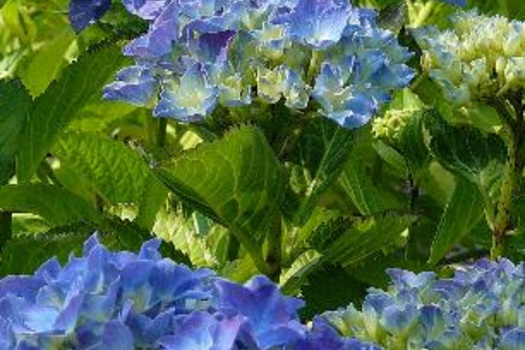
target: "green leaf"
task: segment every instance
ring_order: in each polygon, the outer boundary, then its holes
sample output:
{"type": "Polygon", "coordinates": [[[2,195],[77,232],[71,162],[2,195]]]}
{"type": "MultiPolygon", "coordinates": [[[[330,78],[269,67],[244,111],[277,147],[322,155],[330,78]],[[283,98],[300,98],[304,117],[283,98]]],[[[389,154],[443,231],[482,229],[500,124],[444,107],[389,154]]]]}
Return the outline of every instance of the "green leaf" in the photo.
{"type": "Polygon", "coordinates": [[[159,177],[180,199],[229,228],[251,237],[256,237],[269,223],[278,210],[283,192],[283,179],[279,163],[264,136],[256,127],[244,126],[230,131],[221,139],[211,143],[203,144],[177,158],[154,169],[159,177]]]}
{"type": "Polygon", "coordinates": [[[305,223],[309,218],[323,195],[338,178],[352,149],[352,145],[354,138],[354,132],[341,127],[326,118],[316,118],[309,123],[303,132],[299,141],[298,148],[300,156],[300,164],[306,167],[309,173],[306,179],[306,186],[301,194],[301,203],[296,214],[297,220],[300,226],[305,223]]]}
{"type": "Polygon", "coordinates": [[[430,147],[432,153],[443,166],[452,172],[463,176],[475,183],[485,185],[487,181],[486,176],[493,177],[493,171],[494,165],[505,162],[506,156],[506,148],[502,139],[493,133],[483,135],[479,129],[469,125],[452,126],[448,124],[435,112],[431,112],[427,114],[425,124],[431,136],[430,147]]]}
{"type": "Polygon", "coordinates": [[[393,199],[391,194],[381,190],[378,186],[373,183],[370,175],[364,167],[364,163],[359,159],[357,155],[353,155],[347,162],[339,179],[339,183],[345,192],[350,198],[361,214],[367,216],[383,212],[400,205],[393,199]]]}
{"type": "Polygon", "coordinates": [[[409,226],[414,221],[412,217],[405,215],[387,215],[371,217],[361,221],[354,220],[353,224],[348,222],[348,219],[340,219],[330,223],[322,227],[313,234],[310,240],[313,248],[318,250],[323,255],[325,260],[331,263],[337,263],[345,266],[349,266],[358,262],[374,253],[391,246],[409,226]]]}
{"type": "MultiPolygon", "coordinates": [[[[69,133],[63,135],[55,145],[52,152],[60,161],[61,167],[65,171],[72,171],[80,176],[87,185],[96,194],[112,204],[125,203],[134,203],[139,205],[139,214],[140,222],[144,227],[151,228],[158,210],[166,198],[167,190],[141,158],[131,149],[123,143],[95,134],[83,134],[69,133]]],[[[76,177],[75,182],[81,181],[76,177]]],[[[66,186],[70,185],[66,182],[66,186]]]]}
{"type": "Polygon", "coordinates": [[[8,185],[0,188],[0,209],[12,212],[26,212],[40,215],[49,222],[58,225],[63,225],[84,220],[95,222],[99,219],[98,215],[94,208],[87,202],[83,199],[65,189],[53,185],[37,184],[23,184],[19,185],[8,185]]]}
{"type": "Polygon", "coordinates": [[[78,62],[66,68],[58,81],[50,85],[46,92],[36,99],[27,124],[20,138],[21,149],[17,159],[17,174],[20,181],[28,181],[36,170],[39,164],[54,143],[57,137],[77,115],[84,106],[93,99],[101,100],[101,92],[104,85],[113,77],[116,70],[124,65],[129,60],[121,54],[119,46],[112,46],[82,55],[78,62]]]}
{"type": "Polygon", "coordinates": [[[295,295],[299,293],[301,287],[308,276],[310,274],[321,267],[322,257],[316,250],[307,250],[296,259],[290,267],[281,274],[280,279],[280,283],[282,292],[289,295],[295,295]]]}
{"type": "Polygon", "coordinates": [[[19,75],[22,80],[33,96],[37,96],[44,92],[49,85],[57,76],[61,68],[67,63],[65,56],[67,51],[76,38],[74,33],[67,22],[61,33],[55,37],[52,41],[47,42],[39,48],[39,50],[32,55],[27,57],[21,64],[25,65],[24,69],[19,69],[19,75]]]}
{"type": "Polygon", "coordinates": [[[187,218],[182,215],[182,213],[173,211],[161,212],[158,216],[153,229],[155,235],[172,244],[189,258],[194,266],[213,267],[218,265],[218,261],[207,245],[204,235],[200,236],[195,227],[193,217],[187,218]]]}
{"type": "Polygon", "coordinates": [[[17,149],[19,136],[25,123],[31,102],[30,96],[20,83],[15,81],[0,81],[0,173],[0,184],[5,183],[11,176],[14,170],[14,159],[17,149]]]}
{"type": "Polygon", "coordinates": [[[464,178],[460,178],[457,184],[453,195],[446,207],[439,224],[431,249],[431,253],[429,263],[435,264],[441,260],[460,239],[470,232],[483,218],[483,200],[481,195],[476,186],[464,178]]]}

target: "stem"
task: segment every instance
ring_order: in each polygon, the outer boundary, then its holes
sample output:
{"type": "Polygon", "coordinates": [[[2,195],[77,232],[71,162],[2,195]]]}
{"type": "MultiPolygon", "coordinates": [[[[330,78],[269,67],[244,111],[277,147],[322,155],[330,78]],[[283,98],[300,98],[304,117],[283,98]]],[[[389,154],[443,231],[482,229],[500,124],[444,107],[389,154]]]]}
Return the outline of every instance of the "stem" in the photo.
{"type": "Polygon", "coordinates": [[[271,272],[269,276],[272,280],[276,281],[279,277],[281,272],[282,254],[282,221],[280,215],[276,215],[276,217],[273,221],[273,225],[269,229],[267,237],[268,249],[266,259],[266,263],[269,265],[271,272]]]}
{"type": "Polygon", "coordinates": [[[157,132],[157,136],[156,140],[157,142],[157,146],[160,148],[164,148],[166,143],[167,118],[160,118],[159,120],[159,124],[157,132]]]}
{"type": "Polygon", "coordinates": [[[6,242],[10,240],[12,237],[12,213],[3,211],[0,211],[0,249],[2,249],[6,242]]]}
{"type": "Polygon", "coordinates": [[[507,127],[509,136],[508,153],[508,157],[502,187],[500,197],[497,206],[497,213],[494,224],[493,242],[491,252],[491,258],[496,259],[502,255],[504,251],[504,241],[509,232],[513,229],[513,222],[511,214],[512,202],[514,194],[519,193],[521,186],[521,181],[524,163],[523,157],[521,151],[524,142],[523,133],[524,129],[523,116],[524,109],[521,98],[521,93],[513,105],[516,113],[516,119],[513,124],[513,127],[507,127]]]}

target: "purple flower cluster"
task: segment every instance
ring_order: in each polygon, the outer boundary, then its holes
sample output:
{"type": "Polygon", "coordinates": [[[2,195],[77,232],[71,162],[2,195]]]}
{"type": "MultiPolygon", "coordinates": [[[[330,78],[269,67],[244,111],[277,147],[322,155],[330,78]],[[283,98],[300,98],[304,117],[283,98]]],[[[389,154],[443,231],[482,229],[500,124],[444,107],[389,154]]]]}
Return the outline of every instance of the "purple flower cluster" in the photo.
{"type": "Polygon", "coordinates": [[[274,349],[307,350],[313,349],[340,350],[375,349],[359,341],[342,338],[332,329],[323,325],[308,328],[298,321],[297,311],[304,303],[299,299],[283,296],[276,285],[265,277],[255,277],[244,285],[233,283],[217,277],[208,269],[193,270],[161,257],[158,252],[159,240],[145,242],[139,254],[109,251],[93,236],[85,243],[83,255],[79,257],[71,256],[68,262],[62,267],[56,259],[46,262],[31,276],[10,276],[0,280],[0,349],[40,350],[67,349],[131,350],[136,349],[213,350],[265,350],[274,349]]]}
{"type": "MultiPolygon", "coordinates": [[[[283,101],[287,107],[297,112],[313,111],[333,120],[342,126],[352,128],[365,124],[390,97],[393,90],[405,87],[415,74],[405,63],[412,55],[408,50],[400,46],[394,36],[377,25],[375,11],[354,7],[346,0],[123,0],[123,4],[129,12],[149,22],[150,26],[147,33],[131,41],[124,49],[124,54],[135,59],[135,64],[120,71],[115,81],[104,89],[104,98],[112,100],[120,100],[143,106],[152,107],[154,116],[172,118],[185,122],[201,121],[220,107],[233,108],[258,104],[268,105],[283,101]]],[[[72,1],[70,16],[75,28],[80,29],[89,22],[87,18],[97,19],[107,6],[110,0],[84,1],[72,1]]]]}

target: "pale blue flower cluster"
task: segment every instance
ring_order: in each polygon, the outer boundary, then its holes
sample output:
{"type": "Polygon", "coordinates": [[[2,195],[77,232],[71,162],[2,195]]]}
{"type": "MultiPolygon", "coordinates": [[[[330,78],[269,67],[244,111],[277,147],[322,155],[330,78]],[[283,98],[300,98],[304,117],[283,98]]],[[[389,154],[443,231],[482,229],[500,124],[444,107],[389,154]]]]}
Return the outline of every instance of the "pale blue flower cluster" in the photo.
{"type": "Polygon", "coordinates": [[[406,349],[433,349],[518,350],[525,349],[525,264],[515,265],[504,258],[496,262],[481,260],[472,265],[457,270],[451,279],[438,279],[434,273],[426,272],[418,274],[396,269],[388,270],[393,282],[388,291],[373,289],[369,291],[360,311],[352,306],[337,311],[325,313],[317,321],[334,327],[343,335],[374,342],[389,350],[406,349]]]}
{"type": "Polygon", "coordinates": [[[316,349],[335,350],[372,350],[378,349],[359,341],[340,337],[332,328],[322,325],[309,328],[299,323],[297,311],[304,303],[299,299],[283,296],[276,285],[264,276],[255,277],[244,285],[233,283],[217,277],[209,269],[192,270],[160,256],[158,239],[145,242],[139,253],[109,251],[93,236],[85,243],[83,255],[79,257],[72,256],[63,267],[55,258],[44,264],[31,276],[11,276],[0,280],[0,349],[31,350],[79,349],[100,350],[164,349],[169,350],[312,350],[316,349]]]}
{"type": "Polygon", "coordinates": [[[219,108],[233,108],[257,104],[268,105],[282,101],[288,108],[300,112],[317,112],[348,128],[358,127],[366,123],[384,102],[389,100],[393,90],[407,86],[415,73],[405,64],[412,54],[400,45],[391,33],[377,26],[375,11],[354,7],[346,0],[122,0],[128,11],[150,22],[149,32],[131,42],[124,48],[124,54],[135,58],[135,65],[123,69],[118,75],[116,81],[104,88],[104,98],[112,100],[122,100],[138,105],[152,107],[155,116],[172,118],[185,122],[201,121],[219,108]]]}

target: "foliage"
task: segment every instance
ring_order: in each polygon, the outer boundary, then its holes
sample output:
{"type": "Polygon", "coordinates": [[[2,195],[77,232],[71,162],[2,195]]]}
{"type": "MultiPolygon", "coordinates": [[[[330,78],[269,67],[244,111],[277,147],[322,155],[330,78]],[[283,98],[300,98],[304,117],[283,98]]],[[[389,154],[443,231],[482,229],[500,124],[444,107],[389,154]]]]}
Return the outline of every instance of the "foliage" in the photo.
{"type": "MultiPolygon", "coordinates": [[[[523,68],[525,11],[521,0],[438,1],[432,0],[197,0],[136,1],[0,0],[0,275],[32,273],[54,254],[64,263],[70,252],[81,253],[83,241],[97,230],[102,243],[115,250],[137,250],[146,239],[159,237],[163,255],[196,268],[213,268],[219,276],[242,284],[261,273],[280,286],[282,293],[305,298],[307,305],[300,314],[308,318],[327,309],[354,303],[359,308],[368,288],[388,285],[387,267],[441,273],[454,264],[463,264],[479,257],[506,257],[514,261],[524,260],[523,170],[525,163],[525,141],[523,68]]],[[[315,322],[313,330],[302,327],[303,350],[318,342],[333,341],[335,348],[353,348],[353,341],[340,339],[328,325],[315,322]]],[[[205,313],[194,319],[219,329],[224,319],[205,313]]],[[[119,323],[125,313],[137,311],[122,304],[111,319],[119,323]]],[[[261,277],[247,284],[248,289],[260,282],[275,287],[261,277]]],[[[388,348],[386,334],[378,342],[388,348]]],[[[145,288],[140,297],[151,297],[145,288]]]]}

